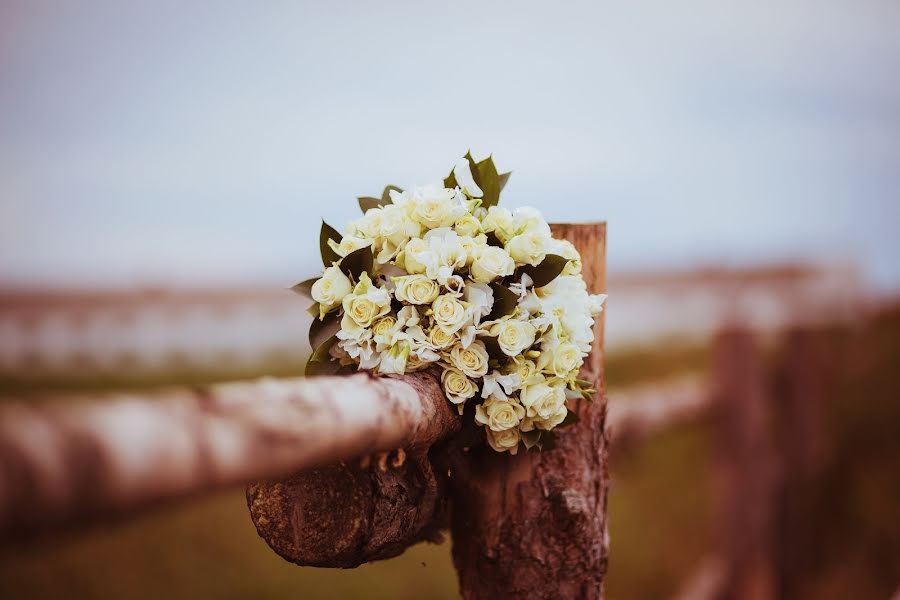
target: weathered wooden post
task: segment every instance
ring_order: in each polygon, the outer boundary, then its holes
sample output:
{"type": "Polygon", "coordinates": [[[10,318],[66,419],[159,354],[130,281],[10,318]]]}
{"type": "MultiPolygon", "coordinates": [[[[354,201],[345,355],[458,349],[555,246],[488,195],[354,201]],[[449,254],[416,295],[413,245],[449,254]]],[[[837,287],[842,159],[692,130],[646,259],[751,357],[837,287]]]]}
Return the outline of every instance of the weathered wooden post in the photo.
{"type": "MultiPolygon", "coordinates": [[[[609,482],[607,461],[606,410],[603,370],[603,314],[596,319],[594,344],[579,377],[593,382],[598,392],[592,404],[581,399],[570,407],[581,417],[578,425],[558,430],[556,448],[548,452],[520,452],[515,456],[495,453],[488,448],[473,451],[464,464],[465,471],[451,477],[453,554],[463,598],[602,598],[602,585],[608,558],[608,544],[606,511],[609,482]]],[[[605,223],[552,225],[554,237],[570,240],[582,255],[583,275],[591,293],[605,293],[605,223]]]]}
{"type": "MultiPolygon", "coordinates": [[[[415,542],[436,537],[437,530],[446,527],[446,501],[450,498],[454,560],[459,573],[460,590],[464,598],[601,598],[608,553],[606,512],[608,484],[606,418],[603,370],[603,314],[596,319],[594,344],[580,375],[598,390],[593,403],[580,400],[569,407],[580,416],[580,423],[556,431],[556,449],[544,452],[520,450],[516,456],[497,453],[485,446],[470,450],[460,441],[406,448],[392,456],[338,464],[325,468],[300,472],[286,478],[249,485],[247,502],[260,535],[283,557],[298,564],[349,568],[367,561],[395,556],[415,542]]],[[[551,226],[555,237],[571,240],[582,256],[582,273],[591,293],[605,292],[605,223],[551,226]]],[[[460,425],[448,419],[448,427],[460,425]]]]}

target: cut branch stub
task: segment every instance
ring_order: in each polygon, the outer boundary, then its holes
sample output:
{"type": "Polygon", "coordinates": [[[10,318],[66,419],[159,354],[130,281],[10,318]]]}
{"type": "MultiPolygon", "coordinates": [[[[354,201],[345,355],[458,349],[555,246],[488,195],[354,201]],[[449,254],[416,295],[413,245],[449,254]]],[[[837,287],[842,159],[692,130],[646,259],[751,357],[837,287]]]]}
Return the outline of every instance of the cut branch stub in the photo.
{"type": "MultiPolygon", "coordinates": [[[[419,428],[421,433],[410,438],[405,448],[298,472],[284,478],[253,483],[247,487],[247,499],[252,519],[260,536],[284,559],[303,566],[351,568],[369,561],[388,558],[398,555],[411,545],[424,540],[438,541],[440,527],[446,524],[447,500],[447,468],[441,467],[440,452],[434,445],[459,429],[460,419],[448,403],[433,371],[409,374],[399,379],[414,388],[422,403],[421,419],[428,426],[419,428]]],[[[368,384],[375,385],[381,380],[371,379],[368,384]]]]}

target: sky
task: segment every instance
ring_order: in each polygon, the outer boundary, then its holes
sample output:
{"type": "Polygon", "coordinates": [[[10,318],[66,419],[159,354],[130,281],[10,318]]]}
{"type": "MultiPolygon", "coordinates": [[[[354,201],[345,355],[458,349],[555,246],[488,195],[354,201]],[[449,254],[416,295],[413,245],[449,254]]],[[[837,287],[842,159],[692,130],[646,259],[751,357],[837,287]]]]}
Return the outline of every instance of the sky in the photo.
{"type": "Polygon", "coordinates": [[[363,2],[56,2],[0,0],[0,286],[105,287],[226,284],[289,285],[319,269],[317,233],[322,218],[340,229],[359,214],[355,196],[377,194],[388,182],[406,186],[440,180],[467,148],[514,172],[501,200],[505,206],[536,206],[551,221],[609,221],[609,267],[613,272],[806,260],[860,263],[873,287],[900,292],[900,3],[890,0],[759,2],[363,2]]]}

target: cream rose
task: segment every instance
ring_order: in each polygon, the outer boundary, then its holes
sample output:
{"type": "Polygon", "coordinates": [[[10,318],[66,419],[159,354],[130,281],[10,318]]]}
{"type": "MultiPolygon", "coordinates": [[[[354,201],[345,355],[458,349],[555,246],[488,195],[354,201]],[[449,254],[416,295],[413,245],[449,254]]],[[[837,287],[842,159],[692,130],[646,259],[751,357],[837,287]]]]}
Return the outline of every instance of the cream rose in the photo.
{"type": "Polygon", "coordinates": [[[450,355],[450,363],[471,378],[481,377],[487,373],[489,357],[483,342],[476,340],[467,348],[463,348],[462,344],[456,344],[452,349],[450,355]]]}
{"type": "Polygon", "coordinates": [[[513,218],[511,213],[507,209],[497,206],[493,206],[488,209],[487,215],[482,220],[482,228],[484,232],[493,232],[500,241],[504,244],[513,234],[513,218]]]}
{"type": "Polygon", "coordinates": [[[508,253],[502,248],[491,246],[486,246],[480,249],[471,266],[470,271],[473,280],[480,283],[488,283],[499,277],[507,276],[512,274],[515,268],[515,263],[508,253]]]}
{"type": "Polygon", "coordinates": [[[406,242],[401,254],[402,260],[397,259],[398,265],[408,273],[413,274],[422,274],[426,272],[426,267],[424,263],[416,259],[416,255],[420,253],[427,252],[429,249],[427,242],[421,238],[414,238],[406,242]]]}
{"type": "Polygon", "coordinates": [[[313,299],[320,304],[320,318],[332,308],[340,304],[345,296],[346,296],[352,291],[352,285],[349,279],[336,265],[325,269],[323,276],[312,285],[311,294],[313,299]]]}
{"type": "MultiPolygon", "coordinates": [[[[542,382],[526,386],[520,391],[520,399],[525,408],[528,417],[544,420],[552,418],[559,413],[561,409],[565,411],[565,389],[559,385],[552,385],[542,382]]],[[[541,423],[536,423],[537,427],[541,427],[541,423]]],[[[564,411],[562,417],[566,417],[564,411]]]]}
{"type": "Polygon", "coordinates": [[[566,379],[575,372],[576,372],[583,362],[583,356],[581,350],[576,346],[569,342],[562,342],[556,349],[551,358],[551,367],[555,375],[560,378],[566,379]]]}
{"type": "Polygon", "coordinates": [[[346,295],[342,302],[344,313],[341,326],[343,330],[351,331],[361,328],[368,328],[377,318],[386,314],[390,309],[391,298],[387,290],[373,286],[368,274],[364,273],[360,277],[360,281],[356,286],[351,294],[346,295]]]}
{"type": "Polygon", "coordinates": [[[412,304],[419,305],[432,303],[438,296],[440,292],[440,287],[438,283],[421,274],[391,278],[396,285],[395,292],[396,299],[412,304]]]}
{"type": "Polygon", "coordinates": [[[496,336],[501,349],[507,356],[516,356],[520,354],[534,343],[537,330],[530,322],[514,319],[506,319],[493,325],[490,330],[491,335],[496,336]]]}
{"type": "Polygon", "coordinates": [[[518,423],[526,416],[526,411],[522,405],[517,401],[512,399],[504,400],[492,396],[476,407],[475,421],[488,427],[493,431],[501,431],[517,427],[518,423]]]}
{"type": "Polygon", "coordinates": [[[450,226],[454,223],[460,212],[457,208],[461,208],[456,201],[454,191],[441,187],[432,185],[416,189],[415,195],[417,200],[414,212],[414,218],[423,225],[431,229],[450,226]]]}
{"type": "Polygon", "coordinates": [[[481,223],[472,214],[467,214],[457,219],[454,225],[454,229],[459,236],[463,236],[473,238],[482,231],[481,223]]]}
{"type": "Polygon", "coordinates": [[[441,328],[450,333],[455,332],[462,328],[467,319],[467,313],[463,304],[454,296],[445,294],[438,297],[432,304],[433,316],[435,323],[441,328]]]}
{"type": "Polygon", "coordinates": [[[510,239],[505,246],[506,249],[510,255],[517,263],[536,266],[542,262],[546,256],[547,238],[537,231],[531,231],[517,235],[510,239]]]}
{"type": "Polygon", "coordinates": [[[461,371],[452,367],[444,368],[441,379],[444,390],[449,400],[455,404],[460,405],[477,393],[477,385],[461,371]]]}
{"type": "Polygon", "coordinates": [[[486,437],[488,442],[492,449],[499,452],[509,451],[513,456],[517,453],[521,435],[518,429],[513,428],[497,432],[490,430],[486,430],[486,437]]]}
{"type": "Polygon", "coordinates": [[[459,339],[457,333],[450,333],[439,327],[433,327],[429,333],[429,341],[435,348],[444,349],[454,345],[459,339]]]}

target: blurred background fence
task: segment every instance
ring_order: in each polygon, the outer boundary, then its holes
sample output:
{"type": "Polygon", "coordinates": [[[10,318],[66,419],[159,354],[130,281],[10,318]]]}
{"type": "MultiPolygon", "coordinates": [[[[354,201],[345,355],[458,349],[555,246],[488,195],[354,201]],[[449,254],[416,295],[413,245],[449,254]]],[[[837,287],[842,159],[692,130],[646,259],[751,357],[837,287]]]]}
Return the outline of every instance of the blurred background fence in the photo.
{"type": "MultiPolygon", "coordinates": [[[[851,270],[788,266],[778,268],[623,276],[610,282],[608,379],[613,481],[610,503],[612,558],[608,584],[610,598],[713,598],[724,597],[841,598],[852,590],[864,590],[863,597],[886,597],[900,580],[898,532],[893,517],[900,498],[899,387],[892,369],[900,358],[900,305],[860,295],[851,270]]],[[[213,291],[67,294],[5,293],[2,308],[4,376],[1,398],[39,401],[66,393],[135,390],[255,376],[296,374],[305,359],[303,302],[289,292],[213,291]]],[[[188,505],[52,543],[5,550],[0,565],[0,591],[11,597],[52,597],[74,589],[86,597],[107,597],[124,588],[138,597],[208,595],[274,597],[287,590],[305,590],[309,597],[416,597],[422,589],[438,597],[455,597],[456,583],[446,546],[418,546],[396,560],[364,566],[350,576],[284,565],[255,535],[239,492],[227,492],[188,505]]]]}

